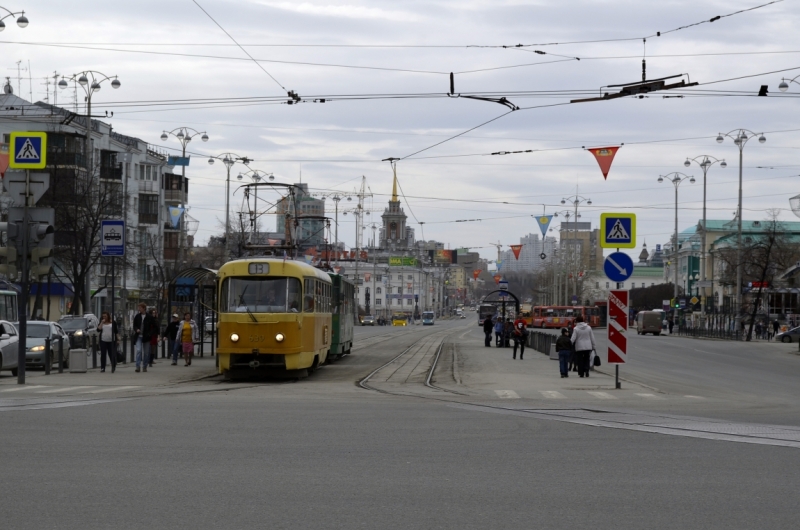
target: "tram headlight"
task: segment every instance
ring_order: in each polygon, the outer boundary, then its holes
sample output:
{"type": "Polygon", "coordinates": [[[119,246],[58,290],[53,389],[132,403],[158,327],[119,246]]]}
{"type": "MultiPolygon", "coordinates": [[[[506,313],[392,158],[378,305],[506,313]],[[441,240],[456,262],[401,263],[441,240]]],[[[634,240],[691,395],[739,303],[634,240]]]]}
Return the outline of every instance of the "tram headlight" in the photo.
{"type": "Polygon", "coordinates": [[[276,333],[275,340],[280,343],[284,341],[285,337],[282,333],[278,333],[277,335],[276,333]]]}
{"type": "Polygon", "coordinates": [[[235,343],[239,341],[239,335],[236,333],[232,333],[230,337],[231,342],[233,342],[235,343]]]}

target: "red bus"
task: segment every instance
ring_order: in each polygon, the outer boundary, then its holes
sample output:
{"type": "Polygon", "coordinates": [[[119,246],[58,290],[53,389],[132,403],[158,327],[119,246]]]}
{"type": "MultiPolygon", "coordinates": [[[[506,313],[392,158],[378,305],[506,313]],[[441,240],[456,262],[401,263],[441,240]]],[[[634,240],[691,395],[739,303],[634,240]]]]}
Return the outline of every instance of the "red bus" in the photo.
{"type": "Polygon", "coordinates": [[[568,327],[574,324],[575,316],[582,315],[587,323],[592,327],[596,327],[601,324],[600,313],[600,308],[596,307],[574,306],[537,306],[532,309],[531,327],[538,328],[557,328],[568,327]]]}

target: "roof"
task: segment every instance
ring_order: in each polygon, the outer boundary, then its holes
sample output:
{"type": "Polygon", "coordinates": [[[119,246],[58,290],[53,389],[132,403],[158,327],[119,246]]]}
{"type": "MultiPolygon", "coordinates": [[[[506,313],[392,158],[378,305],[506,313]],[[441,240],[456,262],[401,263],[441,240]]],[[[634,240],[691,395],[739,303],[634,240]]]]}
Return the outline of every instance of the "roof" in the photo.
{"type": "MultiPolygon", "coordinates": [[[[709,231],[737,231],[738,227],[735,219],[726,221],[718,220],[707,220],[706,223],[709,231]]],[[[759,232],[768,230],[771,224],[770,221],[760,220],[742,220],[742,230],[759,232]]],[[[796,232],[800,232],[800,222],[786,221],[778,221],[777,223],[779,228],[784,231],[796,232]]],[[[698,220],[695,230],[703,226],[703,220],[698,220]]]]}

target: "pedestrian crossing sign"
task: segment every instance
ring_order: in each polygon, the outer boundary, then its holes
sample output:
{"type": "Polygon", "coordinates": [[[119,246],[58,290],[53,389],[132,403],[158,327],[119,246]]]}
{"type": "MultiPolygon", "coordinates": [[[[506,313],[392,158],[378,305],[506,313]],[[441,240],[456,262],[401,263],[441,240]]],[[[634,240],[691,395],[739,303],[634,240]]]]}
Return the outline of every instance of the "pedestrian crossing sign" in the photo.
{"type": "Polygon", "coordinates": [[[600,246],[603,248],[635,248],[636,244],[636,215],[628,213],[602,213],[600,225],[600,246]]]}
{"type": "Polygon", "coordinates": [[[43,169],[46,165],[47,137],[47,133],[43,132],[12,132],[10,136],[9,159],[9,167],[15,169],[43,169]]]}

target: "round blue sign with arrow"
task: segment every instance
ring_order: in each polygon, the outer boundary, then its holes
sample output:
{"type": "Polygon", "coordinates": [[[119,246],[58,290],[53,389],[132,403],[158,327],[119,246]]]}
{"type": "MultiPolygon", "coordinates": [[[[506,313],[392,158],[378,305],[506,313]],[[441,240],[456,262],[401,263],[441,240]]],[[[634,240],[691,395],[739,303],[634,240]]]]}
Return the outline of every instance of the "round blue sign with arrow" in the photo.
{"type": "Polygon", "coordinates": [[[621,252],[614,252],[607,257],[604,262],[604,271],[606,275],[611,281],[618,282],[623,282],[632,276],[634,266],[632,258],[626,254],[621,252]]]}

